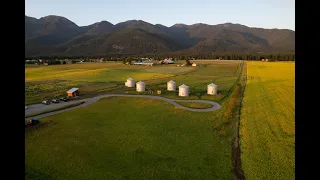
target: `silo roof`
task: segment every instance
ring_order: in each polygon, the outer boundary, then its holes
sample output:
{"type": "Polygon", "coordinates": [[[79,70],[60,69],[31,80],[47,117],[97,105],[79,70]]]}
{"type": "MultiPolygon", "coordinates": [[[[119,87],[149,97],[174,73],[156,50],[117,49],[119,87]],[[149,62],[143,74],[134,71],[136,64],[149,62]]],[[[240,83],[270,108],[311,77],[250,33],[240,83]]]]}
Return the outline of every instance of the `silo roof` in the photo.
{"type": "Polygon", "coordinates": [[[212,83],[207,86],[216,86],[218,85],[212,83]]]}
{"type": "Polygon", "coordinates": [[[171,80],[167,83],[176,83],[172,80],[171,80]]]}
{"type": "Polygon", "coordinates": [[[136,83],[138,84],[146,84],[144,82],[140,81],[138,82],[136,83]]]}
{"type": "Polygon", "coordinates": [[[129,80],[134,80],[131,78],[131,77],[127,79],[129,80]]]}
{"type": "Polygon", "coordinates": [[[180,88],[190,88],[184,84],[180,86],[178,87],[180,88]]]}

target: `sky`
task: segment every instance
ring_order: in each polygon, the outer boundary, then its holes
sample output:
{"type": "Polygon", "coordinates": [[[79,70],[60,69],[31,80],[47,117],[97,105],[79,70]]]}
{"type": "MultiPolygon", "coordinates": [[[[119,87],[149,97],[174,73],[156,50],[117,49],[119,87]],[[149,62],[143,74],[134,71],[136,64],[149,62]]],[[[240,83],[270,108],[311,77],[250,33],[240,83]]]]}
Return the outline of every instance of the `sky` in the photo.
{"type": "Polygon", "coordinates": [[[295,0],[159,0],[94,0],[25,0],[25,15],[37,18],[40,18],[49,15],[56,15],[65,17],[79,26],[85,26],[105,20],[115,24],[129,20],[142,20],[154,24],[161,24],[169,27],[177,23],[181,23],[189,25],[199,23],[203,23],[213,25],[227,23],[237,23],[251,27],[255,27],[271,29],[274,28],[295,30],[295,0]]]}

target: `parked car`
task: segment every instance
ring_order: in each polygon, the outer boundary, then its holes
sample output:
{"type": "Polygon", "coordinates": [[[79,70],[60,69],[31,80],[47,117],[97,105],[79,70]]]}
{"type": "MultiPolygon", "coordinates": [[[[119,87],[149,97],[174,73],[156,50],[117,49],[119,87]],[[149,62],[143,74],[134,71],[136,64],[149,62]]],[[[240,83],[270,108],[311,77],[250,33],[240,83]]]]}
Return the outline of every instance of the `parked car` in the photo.
{"type": "Polygon", "coordinates": [[[55,103],[59,103],[59,100],[57,99],[53,99],[52,102],[55,103]]]}
{"type": "Polygon", "coordinates": [[[41,102],[46,105],[50,104],[50,101],[49,100],[45,100],[41,102]]]}
{"type": "Polygon", "coordinates": [[[63,97],[61,98],[60,99],[60,100],[65,102],[69,101],[69,98],[67,97],[63,97]]]}

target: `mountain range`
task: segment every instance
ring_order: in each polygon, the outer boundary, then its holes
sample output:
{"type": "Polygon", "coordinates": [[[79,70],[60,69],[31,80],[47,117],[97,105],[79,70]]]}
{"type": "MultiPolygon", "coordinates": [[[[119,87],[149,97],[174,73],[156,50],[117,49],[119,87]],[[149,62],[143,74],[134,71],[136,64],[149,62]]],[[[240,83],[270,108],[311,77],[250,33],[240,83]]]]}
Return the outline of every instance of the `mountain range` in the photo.
{"type": "Polygon", "coordinates": [[[147,54],[177,52],[182,53],[195,53],[240,52],[256,53],[295,52],[295,31],[284,29],[268,29],[248,27],[244,25],[228,23],[215,25],[211,25],[200,23],[191,25],[181,24],[176,24],[170,27],[159,24],[153,24],[140,20],[130,20],[116,24],[105,21],[98,22],[87,26],[79,26],[65,17],[50,15],[38,19],[31,17],[25,16],[25,56],[53,55],[71,55],[75,56],[96,55],[119,54],[147,54]]]}

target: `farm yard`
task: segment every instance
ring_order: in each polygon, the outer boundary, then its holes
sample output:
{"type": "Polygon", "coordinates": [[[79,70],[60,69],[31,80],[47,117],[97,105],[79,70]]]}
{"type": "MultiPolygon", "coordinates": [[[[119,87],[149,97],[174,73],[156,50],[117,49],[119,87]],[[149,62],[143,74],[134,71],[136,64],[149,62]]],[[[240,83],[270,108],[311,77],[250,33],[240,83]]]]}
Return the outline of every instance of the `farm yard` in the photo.
{"type": "MultiPolygon", "coordinates": [[[[126,94],[147,94],[147,92],[137,93],[134,88],[125,87],[124,83],[129,76],[137,81],[141,80],[146,83],[146,88],[163,91],[160,95],[152,94],[175,99],[199,99],[217,101],[223,106],[220,110],[209,112],[193,112],[182,109],[160,100],[130,97],[108,97],[90,105],[40,119],[43,124],[49,124],[37,129],[27,129],[25,134],[26,150],[26,179],[184,179],[233,179],[234,175],[232,156],[232,147],[237,120],[230,116],[225,116],[226,112],[230,111],[229,100],[242,72],[242,65],[240,61],[230,61],[223,63],[208,61],[203,63],[197,62],[198,67],[155,66],[151,67],[137,66],[128,66],[117,63],[83,64],[39,67],[26,69],[26,88],[33,88],[32,83],[39,83],[40,93],[38,97],[41,101],[48,93],[58,93],[53,86],[44,90],[41,87],[48,85],[53,81],[69,81],[72,85],[65,83],[60,86],[64,90],[77,85],[80,89],[82,96],[113,93],[126,94]],[[176,92],[166,92],[166,82],[172,79],[177,82],[177,86],[184,84],[190,86],[190,97],[178,97],[176,92]],[[207,86],[210,82],[218,84],[218,95],[210,96],[206,94],[207,86]],[[101,90],[89,89],[90,85],[102,85],[101,90]],[[105,87],[108,83],[113,84],[115,89],[105,87]]],[[[186,107],[197,108],[209,108],[208,104],[178,102],[186,107]]],[[[33,93],[29,92],[29,102],[36,101],[33,97],[33,93]]]]}
{"type": "Polygon", "coordinates": [[[178,67],[174,64],[168,65],[148,67],[146,66],[124,65],[120,63],[99,63],[60,65],[56,66],[39,66],[35,65],[26,67],[25,90],[25,101],[26,105],[39,103],[43,100],[66,95],[66,91],[74,86],[80,88],[82,98],[91,97],[101,94],[110,93],[123,93],[136,94],[135,88],[125,88],[124,83],[130,76],[137,82],[140,80],[146,82],[146,88],[154,90],[158,89],[165,93],[161,95],[170,98],[174,97],[177,92],[166,92],[166,82],[172,79],[176,81],[178,85],[185,84],[191,87],[189,99],[198,99],[217,100],[221,99],[227,94],[237,78],[238,69],[240,65],[240,61],[230,61],[228,64],[211,61],[202,63],[200,67],[178,67]],[[219,83],[219,95],[214,97],[210,96],[206,97],[206,86],[211,83],[219,83]]]}
{"type": "Polygon", "coordinates": [[[248,69],[247,76],[247,83],[243,100],[243,106],[241,109],[240,132],[241,147],[242,155],[241,154],[242,166],[247,180],[260,179],[295,179],[295,173],[295,109],[294,102],[295,98],[294,87],[294,63],[290,62],[264,63],[262,62],[247,62],[248,69]]]}
{"type": "Polygon", "coordinates": [[[67,90],[73,87],[81,87],[81,90],[83,97],[92,95],[93,96],[99,93],[104,93],[111,90],[116,89],[122,86],[124,81],[129,77],[145,79],[149,79],[170,76],[167,74],[143,72],[138,72],[147,67],[135,66],[124,66],[120,63],[92,63],[88,64],[77,64],[54,66],[38,66],[35,68],[26,67],[26,88],[25,93],[27,105],[41,102],[43,99],[52,98],[55,96],[61,96],[65,95],[67,90]]]}

